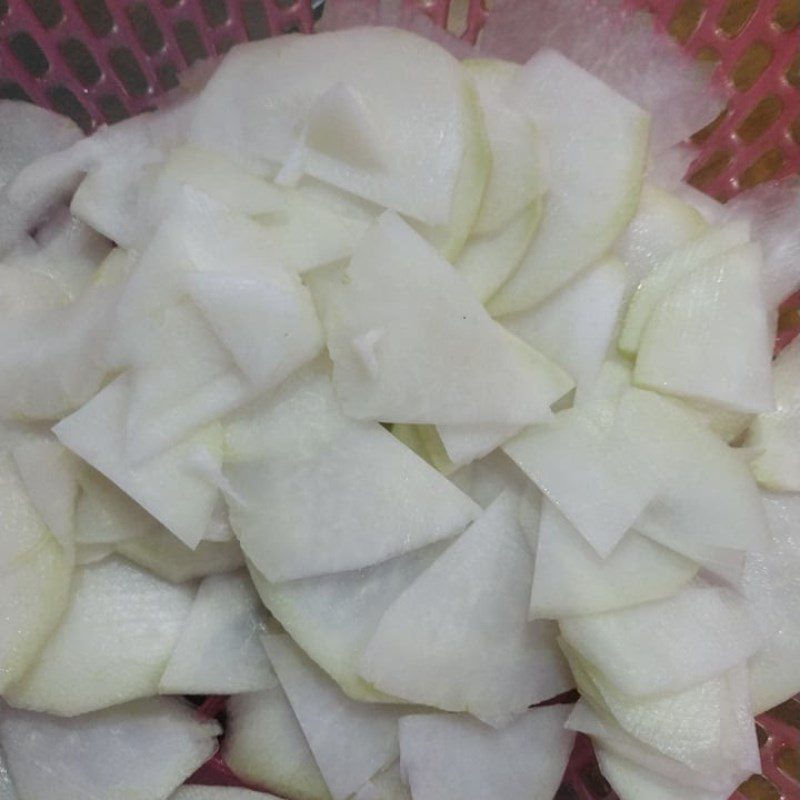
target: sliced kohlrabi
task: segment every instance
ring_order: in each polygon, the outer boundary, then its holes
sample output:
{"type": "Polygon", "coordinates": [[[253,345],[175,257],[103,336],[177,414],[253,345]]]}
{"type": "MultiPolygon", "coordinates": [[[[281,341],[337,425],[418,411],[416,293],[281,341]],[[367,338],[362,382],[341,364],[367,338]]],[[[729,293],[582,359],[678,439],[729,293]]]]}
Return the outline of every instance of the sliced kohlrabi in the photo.
{"type": "Polygon", "coordinates": [[[518,497],[507,491],[457,540],[389,606],[361,658],[361,674],[381,690],[408,701],[452,711],[466,711],[494,726],[502,726],[530,705],[552,698],[572,688],[572,681],[555,641],[555,626],[548,622],[527,622],[533,557],[518,517],[518,497]]]}
{"type": "Polygon", "coordinates": [[[482,507],[486,509],[505,489],[512,489],[520,496],[526,495],[535,499],[539,492],[530,480],[502,450],[496,450],[488,455],[457,470],[449,476],[450,480],[482,507]]]}
{"type": "Polygon", "coordinates": [[[344,800],[363,786],[369,779],[389,765],[399,756],[398,721],[401,710],[388,706],[359,703],[346,696],[337,685],[304,655],[287,636],[266,636],[265,645],[270,659],[334,800],[344,800]]]}
{"type": "Polygon", "coordinates": [[[524,111],[511,105],[506,98],[508,87],[518,75],[520,68],[517,64],[491,59],[478,59],[463,62],[468,74],[475,87],[483,116],[491,155],[491,170],[478,217],[472,231],[472,236],[484,236],[504,229],[527,208],[545,193],[547,187],[541,145],[536,127],[524,111]]]}
{"type": "Polygon", "coordinates": [[[355,796],[353,800],[412,800],[409,789],[403,777],[399,760],[376,776],[363,786],[355,796]]]}
{"type": "Polygon", "coordinates": [[[479,513],[479,507],[377,423],[353,421],[343,415],[331,385],[328,364],[322,359],[288,380],[278,391],[253,405],[231,420],[226,433],[226,467],[231,524],[248,558],[269,581],[283,581],[356,569],[369,566],[457,534],[479,513]]]}
{"type": "Polygon", "coordinates": [[[563,728],[572,706],[556,705],[527,711],[503,729],[496,730],[465,715],[430,714],[404,717],[400,723],[401,768],[408,781],[414,800],[441,800],[446,797],[462,800],[485,800],[490,797],[506,800],[551,800],[561,783],[573,745],[575,735],[563,728]]]}
{"type": "Polygon", "coordinates": [[[304,734],[282,688],[276,686],[256,693],[249,693],[231,697],[227,705],[227,721],[222,753],[225,762],[238,777],[249,784],[263,786],[297,800],[331,800],[330,794],[304,734]]]}
{"type": "Polygon", "coordinates": [[[751,243],[704,263],[675,285],[653,312],[642,334],[634,374],[635,384],[661,392],[699,400],[718,405],[725,409],[747,413],[769,411],[774,408],[771,366],[773,346],[773,331],[761,284],[761,250],[751,243]]]}
{"type": "Polygon", "coordinates": [[[194,594],[194,586],[175,586],[118,559],[110,559],[85,567],[76,572],[69,605],[59,625],[30,669],[5,695],[17,707],[66,716],[82,714],[157,693],[158,683],[187,619],[194,594]]]}
{"type": "Polygon", "coordinates": [[[551,502],[544,501],[539,529],[531,603],[531,618],[559,619],[563,617],[614,610],[668,597],[678,591],[694,577],[700,567],[696,563],[630,530],[609,556],[603,560],[551,502]]]}
{"type": "Polygon", "coordinates": [[[238,572],[227,575],[216,575],[205,578],[198,590],[191,609],[159,684],[159,692],[163,694],[234,694],[257,691],[275,685],[276,681],[259,638],[266,630],[259,599],[245,573],[238,572]]]}
{"type": "Polygon", "coordinates": [[[213,786],[192,785],[179,788],[174,794],[170,796],[169,800],[280,800],[276,796],[266,793],[237,788],[213,786]]]}
{"type": "Polygon", "coordinates": [[[325,316],[329,350],[334,363],[334,382],[345,412],[358,418],[394,422],[441,424],[482,424],[521,425],[549,417],[551,405],[571,388],[571,382],[561,369],[505,332],[489,316],[456,271],[393,213],[382,215],[361,242],[348,269],[349,284],[339,286],[325,316]]]}
{"type": "Polygon", "coordinates": [[[99,800],[112,797],[124,797],[128,800],[160,800],[168,796],[215,752],[220,728],[216,721],[202,721],[193,708],[180,700],[168,698],[150,698],[67,720],[5,707],[0,718],[0,742],[7,756],[12,777],[20,796],[26,800],[99,800]]]}
{"type": "Polygon", "coordinates": [[[278,583],[268,582],[256,569],[251,567],[253,581],[265,605],[298,645],[354,699],[369,701],[387,701],[385,697],[359,675],[359,659],[387,608],[444,550],[446,543],[437,543],[397,557],[383,563],[353,571],[278,583]]]}
{"type": "Polygon", "coordinates": [[[461,467],[486,456],[500,447],[519,432],[521,426],[515,425],[488,425],[440,425],[436,428],[441,444],[452,467],[448,470],[447,475],[455,468],[461,467]]]}
{"type": "Polygon", "coordinates": [[[648,116],[634,104],[557,52],[546,48],[539,51],[522,69],[507,90],[507,97],[513,108],[528,116],[537,127],[548,156],[549,189],[540,226],[531,248],[518,271],[490,300],[488,308],[495,317],[532,308],[573,279],[605,253],[635,213],[644,169],[649,125],[648,116]],[[584,125],[588,114],[595,121],[591,126],[584,125]]]}

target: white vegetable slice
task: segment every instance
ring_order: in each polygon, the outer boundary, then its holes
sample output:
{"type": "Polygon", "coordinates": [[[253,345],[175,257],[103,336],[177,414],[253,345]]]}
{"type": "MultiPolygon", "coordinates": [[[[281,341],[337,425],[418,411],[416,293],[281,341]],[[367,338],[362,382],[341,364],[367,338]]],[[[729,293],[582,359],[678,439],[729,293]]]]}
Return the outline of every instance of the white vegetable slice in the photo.
{"type": "Polygon", "coordinates": [[[153,573],[173,583],[181,583],[206,576],[234,571],[244,565],[244,557],[237,542],[231,540],[219,542],[203,540],[193,549],[185,545],[170,532],[157,524],[155,529],[136,537],[132,537],[119,542],[115,546],[116,552],[153,573]]]}
{"type": "Polygon", "coordinates": [[[642,335],[634,375],[635,384],[662,392],[706,401],[730,410],[753,413],[772,410],[774,406],[771,368],[773,333],[761,286],[761,253],[757,245],[746,245],[702,265],[677,284],[653,313],[642,335]]]}
{"type": "Polygon", "coordinates": [[[525,310],[537,304],[566,284],[604,254],[635,213],[644,167],[649,125],[648,117],[641,109],[554,50],[542,49],[526,64],[507,91],[507,96],[512,107],[529,116],[539,130],[548,159],[549,189],[540,228],[521,267],[489,302],[489,309],[495,317],[525,310]],[[585,126],[585,119],[592,117],[593,125],[585,126]]]}
{"type": "Polygon", "coordinates": [[[560,621],[561,633],[567,643],[585,660],[595,666],[609,684],[619,691],[633,697],[681,691],[726,672],[755,653],[763,640],[763,636],[742,599],[731,590],[707,586],[686,587],[673,597],[629,608],[597,614],[565,618],[560,621]]]}
{"type": "Polygon", "coordinates": [[[78,479],[82,491],[77,503],[75,532],[76,540],[79,544],[112,544],[141,536],[153,531],[159,523],[113,483],[85,464],[78,479]]]}
{"type": "Polygon", "coordinates": [[[283,211],[286,205],[283,192],[273,184],[244,170],[237,164],[216,153],[189,146],[181,146],[172,151],[155,181],[152,212],[157,219],[159,214],[169,210],[182,186],[188,184],[241,213],[251,217],[283,211]]]}
{"type": "Polygon", "coordinates": [[[728,800],[737,787],[736,783],[731,783],[730,788],[719,791],[709,791],[683,786],[637,764],[602,747],[596,747],[596,754],[602,773],[621,800],[674,800],[678,792],[682,800],[728,800]]]}
{"type": "Polygon", "coordinates": [[[75,549],[75,566],[85,566],[97,563],[107,558],[115,553],[113,545],[105,544],[101,543],[97,544],[89,544],[77,543],[75,549]]]}
{"type": "Polygon", "coordinates": [[[386,609],[442,552],[447,543],[437,543],[397,557],[383,563],[359,570],[281,583],[270,583],[255,569],[251,570],[254,583],[265,605],[299,646],[354,699],[374,701],[387,699],[359,676],[358,663],[364,648],[374,633],[386,609]]]}
{"type": "Polygon", "coordinates": [[[236,788],[213,786],[186,786],[179,788],[168,800],[281,800],[275,796],[271,794],[236,788]]]}
{"type": "Polygon", "coordinates": [[[603,260],[535,308],[525,312],[500,319],[501,324],[524,341],[560,365],[572,376],[580,391],[593,383],[606,359],[619,318],[627,281],[625,265],[614,257],[603,260]]]}
{"type": "Polygon", "coordinates": [[[359,418],[395,422],[446,424],[498,423],[504,425],[521,425],[549,417],[549,407],[572,387],[563,371],[507,333],[491,319],[456,271],[395,215],[387,212],[375,223],[360,244],[347,271],[351,282],[337,291],[324,319],[334,370],[334,382],[346,414],[359,418]]]}
{"type": "Polygon", "coordinates": [[[230,482],[228,497],[231,523],[249,560],[271,581],[282,581],[356,569],[378,563],[460,532],[479,512],[478,506],[378,424],[357,422],[343,416],[333,392],[326,362],[320,360],[284,383],[277,392],[239,414],[229,425],[226,435],[226,475],[230,482]]]}
{"type": "Polygon", "coordinates": [[[743,589],[754,612],[764,627],[771,631],[764,646],[750,659],[749,666],[753,713],[760,714],[776,706],[800,692],[800,539],[798,535],[798,521],[800,517],[800,494],[765,494],[764,501],[770,524],[771,543],[760,553],[749,553],[742,581],[743,589]]]}
{"type": "Polygon", "coordinates": [[[647,182],[642,189],[638,211],[615,245],[615,253],[627,266],[629,291],[632,292],[676,249],[701,236],[709,228],[703,217],[693,206],[679,198],[647,182]]]}
{"type": "Polygon", "coordinates": [[[64,548],[72,547],[75,537],[75,513],[79,487],[78,482],[80,464],[73,454],[64,448],[55,439],[44,439],[22,443],[13,450],[14,459],[25,487],[30,498],[46,525],[64,548]]]}
{"type": "Polygon", "coordinates": [[[614,610],[664,598],[674,594],[694,577],[699,568],[696,563],[632,531],[628,532],[615,549],[606,559],[602,559],[552,503],[545,500],[542,510],[531,600],[531,618],[559,619],[563,617],[614,610]]]}
{"type": "Polygon", "coordinates": [[[304,734],[282,688],[278,686],[257,693],[234,696],[228,701],[226,733],[223,743],[223,758],[230,768],[242,779],[251,784],[264,786],[285,796],[302,800],[330,800],[330,795],[304,734]]]}
{"type": "Polygon", "coordinates": [[[506,101],[505,94],[509,86],[519,74],[520,66],[507,61],[487,60],[465,60],[464,65],[475,87],[482,112],[491,154],[492,166],[479,214],[472,231],[473,235],[483,236],[501,230],[546,191],[545,171],[542,162],[541,147],[535,126],[521,110],[514,108],[506,101]]]}
{"type": "Polygon", "coordinates": [[[752,447],[761,454],[752,462],[752,469],[759,483],[766,488],[775,491],[800,491],[800,339],[796,339],[779,354],[772,367],[772,372],[776,403],[776,409],[759,415],[750,427],[745,440],[745,446],[752,447]]]}
{"type": "Polygon", "coordinates": [[[287,636],[267,636],[265,643],[269,657],[298,720],[321,772],[335,800],[344,800],[360,788],[375,774],[390,764],[399,756],[398,733],[399,710],[392,707],[359,703],[349,698],[297,648],[287,636]]]}
{"type": "Polygon", "coordinates": [[[220,731],[218,723],[201,721],[191,707],[178,700],[163,698],[151,698],[71,719],[64,719],[7,708],[0,717],[0,741],[7,755],[10,771],[21,798],[25,800],[100,800],[124,796],[126,800],[163,800],[214,753],[220,731]]]}
{"type": "Polygon", "coordinates": [[[151,460],[138,465],[131,464],[126,453],[126,420],[130,394],[129,378],[121,375],[78,411],[60,422],[53,430],[62,443],[115,483],[189,546],[196,546],[203,536],[215,506],[218,490],[193,472],[191,465],[192,457],[199,452],[214,460],[220,457],[220,429],[215,426],[200,431],[195,435],[151,460]]]}
{"type": "Polygon", "coordinates": [[[322,329],[309,292],[294,275],[275,268],[273,272],[249,277],[207,272],[188,275],[186,280],[190,296],[198,306],[214,332],[229,351],[235,362],[256,388],[265,392],[275,387],[295,370],[320,353],[324,346],[322,329]]]}
{"type": "Polygon", "coordinates": [[[463,466],[486,456],[501,446],[519,432],[521,426],[487,425],[439,425],[437,430],[441,443],[452,466],[457,467],[463,466]]]}
{"type": "Polygon", "coordinates": [[[458,256],[453,262],[455,268],[468,284],[481,302],[486,302],[509,278],[519,266],[528,249],[540,222],[543,208],[543,200],[537,200],[514,217],[506,226],[498,231],[470,238],[458,256]]]}
{"type": "Polygon", "coordinates": [[[0,566],[3,575],[0,584],[0,604],[4,610],[0,620],[0,691],[5,693],[9,685],[20,679],[32,663],[57,624],[68,602],[70,581],[72,576],[74,557],[71,547],[64,548],[49,532],[31,500],[14,462],[6,450],[0,453],[0,566]]]}
{"type": "Polygon", "coordinates": [[[440,800],[454,798],[461,800],[485,800],[490,797],[506,800],[551,800],[559,787],[572,749],[574,735],[563,727],[572,706],[557,705],[528,711],[502,730],[495,730],[464,715],[429,714],[404,717],[400,723],[401,767],[408,780],[414,800],[440,800]]]}
{"type": "Polygon", "coordinates": [[[673,288],[700,266],[746,244],[749,239],[750,227],[747,223],[740,221],[712,228],[665,254],[643,278],[631,300],[620,334],[619,347],[624,353],[633,354],[638,350],[644,330],[653,314],[673,288]]]}
{"type": "Polygon", "coordinates": [[[555,640],[555,626],[548,622],[528,622],[527,617],[534,560],[518,517],[518,497],[507,491],[388,608],[361,659],[361,674],[380,690],[409,701],[453,711],[466,711],[492,725],[501,726],[530,705],[547,700],[572,688],[572,681],[555,640]]]}
{"type": "Polygon", "coordinates": [[[275,685],[276,681],[259,638],[266,630],[258,597],[245,573],[238,572],[234,574],[208,577],[200,585],[188,617],[159,684],[159,692],[163,694],[233,694],[257,691],[275,685]]]}
{"type": "Polygon", "coordinates": [[[466,82],[460,64],[442,49],[425,40],[397,29],[364,29],[324,34],[312,40],[293,36],[267,42],[238,46],[224,61],[201,93],[189,131],[189,141],[247,162],[283,164],[301,140],[312,106],[337,84],[345,84],[349,91],[338,100],[355,97],[370,127],[380,135],[381,169],[341,152],[337,158],[309,147],[305,148],[305,170],[313,176],[372,201],[433,225],[445,225],[450,219],[459,174],[470,137],[474,136],[466,82]],[[257,103],[247,87],[255,82],[262,88],[257,103]],[[365,71],[365,58],[376,68],[365,71]]]}
{"type": "Polygon", "coordinates": [[[32,668],[5,695],[14,706],[66,716],[81,714],[156,693],[160,677],[174,648],[191,607],[195,587],[175,586],[115,558],[84,567],[76,572],[69,605],[60,624],[47,643],[32,668]]]}

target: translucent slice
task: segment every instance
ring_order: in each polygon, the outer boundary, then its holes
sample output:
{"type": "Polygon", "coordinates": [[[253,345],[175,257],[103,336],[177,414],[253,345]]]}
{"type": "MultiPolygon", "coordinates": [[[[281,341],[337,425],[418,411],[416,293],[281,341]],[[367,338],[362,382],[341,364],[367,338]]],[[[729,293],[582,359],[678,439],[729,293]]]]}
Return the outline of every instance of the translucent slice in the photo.
{"type": "Polygon", "coordinates": [[[365,569],[281,583],[270,583],[253,568],[252,573],[254,583],[265,605],[299,646],[354,699],[374,701],[387,698],[360,677],[358,665],[361,655],[387,608],[442,552],[447,543],[437,543],[365,569]]]}
{"type": "Polygon", "coordinates": [[[512,492],[506,492],[453,544],[399,596],[386,612],[361,658],[361,674],[380,690],[409,701],[453,711],[466,711],[492,725],[501,726],[530,705],[552,698],[572,688],[572,681],[555,641],[555,627],[549,622],[528,623],[527,614],[534,560],[518,517],[519,500],[512,492]]]}
{"type": "Polygon", "coordinates": [[[501,446],[519,432],[521,426],[491,425],[440,425],[436,429],[447,456],[453,467],[460,467],[486,456],[501,446]]]}
{"type": "Polygon", "coordinates": [[[334,383],[346,414],[359,418],[395,422],[442,424],[498,423],[504,425],[525,424],[548,417],[550,405],[571,389],[571,382],[559,367],[518,341],[493,322],[457,272],[395,215],[388,213],[380,217],[361,242],[348,270],[350,282],[338,289],[324,319],[334,370],[334,383]]]}
{"type": "Polygon", "coordinates": [[[69,605],[61,622],[41,652],[35,664],[5,695],[15,706],[65,716],[81,714],[157,693],[159,680],[174,648],[191,607],[194,591],[193,586],[175,586],[118,559],[109,559],[76,571],[69,605]]]}
{"type": "Polygon", "coordinates": [[[757,245],[745,245],[697,268],[676,285],[653,313],[642,335],[634,373],[634,383],[664,393],[706,401],[734,411],[756,413],[774,409],[771,366],[773,343],[773,330],[761,287],[761,252],[757,245]]]}
{"type": "Polygon", "coordinates": [[[602,559],[552,503],[544,501],[538,535],[538,544],[531,600],[531,618],[559,619],[563,617],[614,610],[664,598],[674,594],[694,577],[700,567],[696,563],[632,531],[628,532],[615,549],[606,559],[602,559]]]}
{"type": "Polygon", "coordinates": [[[458,470],[450,475],[450,480],[482,507],[486,510],[505,489],[512,489],[520,496],[536,497],[538,491],[528,478],[502,450],[498,450],[458,470]]]}
{"type": "Polygon", "coordinates": [[[731,590],[707,586],[690,586],[670,598],[620,610],[562,619],[559,624],[563,638],[586,661],[594,666],[613,688],[632,697],[640,698],[655,694],[682,691],[726,672],[755,653],[763,641],[763,636],[742,599],[731,590]]]}
{"type": "Polygon", "coordinates": [[[775,491],[800,491],[800,339],[796,339],[779,354],[772,367],[772,373],[776,404],[776,410],[760,414],[754,421],[745,438],[745,445],[761,452],[751,465],[758,482],[766,488],[775,491]]]}
{"type": "Polygon", "coordinates": [[[116,379],[77,412],[60,422],[53,430],[62,443],[115,483],[189,546],[195,546],[202,538],[214,509],[218,490],[196,475],[191,465],[198,452],[218,461],[220,454],[219,429],[211,426],[151,460],[139,465],[132,465],[126,455],[126,421],[130,390],[128,378],[123,376],[116,379]]]}
{"type": "Polygon", "coordinates": [[[213,786],[186,786],[179,788],[168,800],[280,800],[271,794],[236,788],[213,786]]]}
{"type": "Polygon", "coordinates": [[[532,246],[520,268],[489,302],[488,308],[495,317],[531,308],[565,285],[604,254],[635,213],[645,164],[649,119],[641,109],[554,50],[542,49],[526,64],[507,91],[507,96],[513,108],[530,117],[541,135],[549,172],[549,188],[541,224],[532,246]],[[592,118],[594,124],[585,126],[587,116],[592,118]]]}
{"type": "Polygon", "coordinates": [[[222,754],[227,765],[243,780],[252,785],[262,785],[285,796],[302,800],[332,800],[304,734],[282,688],[278,686],[255,693],[231,697],[227,705],[227,722],[222,754]]]}
{"type": "Polygon", "coordinates": [[[228,494],[231,523],[247,556],[269,581],[282,581],[359,569],[458,534],[479,512],[477,505],[378,424],[358,422],[343,416],[334,394],[326,364],[323,360],[298,373],[270,396],[238,415],[227,428],[225,473],[231,485],[228,494]]]}
{"type": "Polygon", "coordinates": [[[192,707],[177,699],[151,698],[70,719],[64,719],[7,708],[0,719],[0,742],[7,755],[11,773],[20,794],[26,800],[96,800],[119,796],[122,790],[127,800],[157,800],[168,796],[215,752],[220,728],[216,722],[200,720],[192,707]]]}
{"type": "Polygon", "coordinates": [[[259,638],[266,631],[261,604],[245,572],[208,577],[201,583],[182,631],[159,683],[159,693],[196,695],[211,694],[225,695],[257,691],[275,685],[276,681],[259,638]]]}
{"type": "Polygon", "coordinates": [[[502,798],[506,800],[552,800],[561,782],[573,746],[574,735],[563,727],[571,706],[557,705],[528,711],[502,730],[496,730],[464,715],[434,714],[404,717],[400,723],[401,764],[410,786],[414,800],[441,800],[446,797],[462,800],[484,800],[488,798],[502,798]]]}
{"type": "Polygon", "coordinates": [[[355,796],[353,800],[412,800],[410,793],[401,773],[400,762],[398,761],[391,766],[371,779],[355,796]]]}
{"type": "Polygon", "coordinates": [[[265,643],[269,657],[333,797],[337,800],[344,800],[356,791],[378,772],[399,757],[398,732],[399,709],[386,706],[360,703],[349,698],[296,647],[288,636],[267,636],[265,643]]]}

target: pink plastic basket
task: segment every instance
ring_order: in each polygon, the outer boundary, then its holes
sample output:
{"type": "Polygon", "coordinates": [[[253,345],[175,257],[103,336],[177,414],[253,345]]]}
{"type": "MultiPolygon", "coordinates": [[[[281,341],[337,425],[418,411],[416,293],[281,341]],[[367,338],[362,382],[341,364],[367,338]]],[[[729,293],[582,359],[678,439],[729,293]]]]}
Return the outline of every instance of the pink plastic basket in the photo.
{"type": "MultiPolygon", "coordinates": [[[[163,96],[178,85],[178,75],[197,60],[224,53],[237,42],[294,31],[311,32],[323,0],[0,0],[0,98],[20,98],[69,115],[87,131],[154,107],[163,96]]],[[[693,56],[717,62],[716,78],[728,89],[729,105],[716,121],[693,138],[700,151],[689,172],[689,181],[722,201],[762,181],[798,174],[800,167],[800,6],[799,0],[629,0],[629,5],[653,11],[656,28],[677,38],[693,56]]],[[[800,800],[800,697],[759,718],[757,724],[765,777],[751,780],[736,794],[736,800],[800,800]]],[[[557,800],[614,800],[615,796],[601,775],[587,739],[580,737],[557,800]]],[[[431,19],[474,43],[490,13],[491,0],[418,0],[431,19]]],[[[193,777],[193,782],[221,785],[241,785],[218,756],[193,777]]],[[[779,345],[798,331],[800,294],[788,301],[779,345]]],[[[210,698],[200,709],[206,716],[224,716],[224,699],[210,698]]],[[[536,0],[530,0],[532,14],[536,14],[536,0]]]]}

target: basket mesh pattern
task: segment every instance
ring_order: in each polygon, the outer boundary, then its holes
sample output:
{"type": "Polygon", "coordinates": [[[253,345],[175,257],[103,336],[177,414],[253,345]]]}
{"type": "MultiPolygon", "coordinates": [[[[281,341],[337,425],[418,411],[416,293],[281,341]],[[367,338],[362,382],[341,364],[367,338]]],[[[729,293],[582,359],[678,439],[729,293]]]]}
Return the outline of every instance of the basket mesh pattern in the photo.
{"type": "MultiPolygon", "coordinates": [[[[293,31],[311,32],[322,0],[0,0],[0,98],[25,99],[71,116],[87,131],[154,107],[159,98],[178,85],[178,75],[198,60],[223,54],[235,43],[293,31]]],[[[694,56],[717,63],[716,77],[727,87],[731,101],[719,118],[693,138],[701,150],[689,173],[692,184],[723,200],[760,182],[800,172],[800,0],[627,0],[630,4],[653,12],[657,28],[675,37],[694,56]]],[[[756,721],[765,774],[741,787],[734,800],[800,800],[800,698],[796,697],[756,721]]],[[[588,740],[580,736],[557,800],[615,800],[615,796],[600,773],[588,740]]],[[[474,43],[490,11],[491,0],[417,0],[437,24],[474,43]]],[[[217,785],[241,785],[217,755],[192,780],[217,785]]],[[[779,343],[793,334],[800,323],[800,293],[787,302],[779,343]]],[[[224,698],[210,698],[200,709],[206,716],[224,716],[224,698]]]]}

